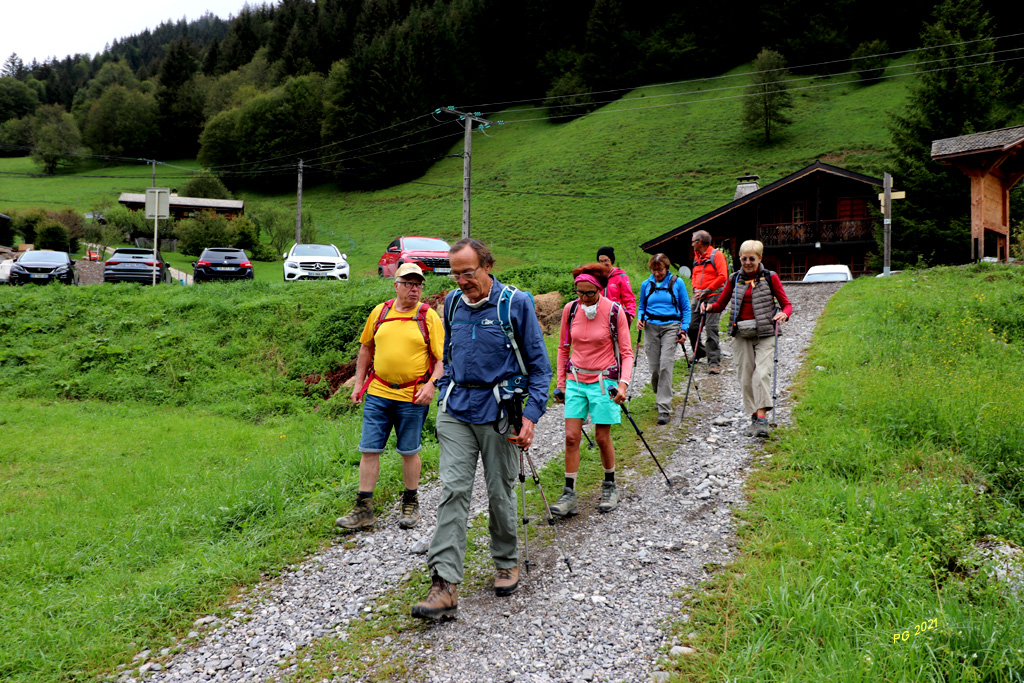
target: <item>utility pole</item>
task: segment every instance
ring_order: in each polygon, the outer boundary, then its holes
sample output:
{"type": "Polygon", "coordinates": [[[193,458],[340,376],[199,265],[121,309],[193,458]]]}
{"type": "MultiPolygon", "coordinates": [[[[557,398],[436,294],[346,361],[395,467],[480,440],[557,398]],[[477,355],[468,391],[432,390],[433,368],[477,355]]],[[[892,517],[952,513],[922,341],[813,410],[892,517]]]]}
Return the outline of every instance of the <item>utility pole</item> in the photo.
{"type": "Polygon", "coordinates": [[[152,164],[152,187],[155,188],[156,186],[156,160],[151,160],[152,164]]]}
{"type": "Polygon", "coordinates": [[[891,206],[892,200],[905,198],[905,191],[893,192],[892,187],[892,176],[886,171],[883,176],[883,193],[878,194],[883,214],[884,228],[883,261],[883,275],[888,276],[890,272],[891,240],[891,206]]]}
{"type": "MultiPolygon", "coordinates": [[[[459,116],[465,123],[464,150],[463,207],[462,232],[462,238],[470,238],[470,214],[472,139],[472,125],[475,120],[483,129],[491,126],[493,122],[481,117],[479,112],[470,113],[459,111],[450,106],[443,109],[438,109],[434,113],[449,113],[459,116]]],[[[503,125],[505,121],[497,121],[497,125],[503,125]]]]}
{"type": "Polygon", "coordinates": [[[303,161],[299,158],[298,167],[297,203],[297,208],[295,230],[295,244],[301,244],[301,207],[302,197],[303,175],[303,161]]]}

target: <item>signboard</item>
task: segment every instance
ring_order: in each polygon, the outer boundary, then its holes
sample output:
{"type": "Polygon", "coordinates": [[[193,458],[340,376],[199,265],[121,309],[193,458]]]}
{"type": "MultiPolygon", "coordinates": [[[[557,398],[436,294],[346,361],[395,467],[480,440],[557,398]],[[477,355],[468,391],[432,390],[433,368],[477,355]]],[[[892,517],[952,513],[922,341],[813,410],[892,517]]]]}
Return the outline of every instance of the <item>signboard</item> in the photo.
{"type": "Polygon", "coordinates": [[[169,200],[170,192],[169,188],[147,188],[145,202],[145,219],[167,219],[170,217],[169,208],[169,200]]]}

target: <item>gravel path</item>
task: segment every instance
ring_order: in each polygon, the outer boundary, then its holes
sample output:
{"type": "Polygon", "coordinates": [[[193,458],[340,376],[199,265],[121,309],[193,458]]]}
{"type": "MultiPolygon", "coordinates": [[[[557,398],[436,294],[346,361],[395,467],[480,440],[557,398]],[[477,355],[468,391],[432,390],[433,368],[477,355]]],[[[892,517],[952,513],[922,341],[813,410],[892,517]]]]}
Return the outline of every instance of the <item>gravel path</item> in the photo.
{"type": "MultiPolygon", "coordinates": [[[[706,376],[706,365],[699,365],[695,379],[704,400],[687,408],[687,426],[651,427],[644,433],[675,485],[670,491],[658,469],[645,476],[620,467],[617,476],[623,500],[618,510],[604,516],[594,512],[597,494],[581,502],[581,515],[559,522],[559,532],[574,566],[570,575],[549,537],[544,548],[536,539],[543,520],[534,518],[531,528],[532,574],[521,573],[520,589],[510,598],[495,598],[491,589],[461,592],[458,619],[402,634],[399,643],[374,643],[408,655],[412,680],[499,682],[653,681],[667,677],[658,664],[668,651],[681,656],[689,649],[665,635],[671,620],[688,620],[677,595],[696,588],[709,576],[705,567],[729,562],[735,554],[733,510],[744,505],[743,487],[757,440],[739,434],[750,418],[741,414],[741,398],[726,342],[722,376],[706,376]]],[[[322,635],[345,639],[351,620],[372,617],[375,598],[401,585],[413,569],[423,566],[422,548],[434,524],[440,484],[421,487],[422,520],[417,530],[398,530],[396,508],[380,519],[374,530],[343,537],[335,545],[239,599],[232,616],[224,623],[211,616],[198,620],[182,652],[140,653],[118,680],[217,682],[284,680],[295,670],[296,651],[322,635]]],[[[838,284],[786,287],[796,313],[780,339],[777,422],[789,423],[788,387],[812,335],[816,319],[838,284]]],[[[538,466],[563,452],[564,428],[560,406],[553,406],[539,424],[532,454],[538,466]]],[[[477,478],[472,513],[487,514],[481,476],[477,478]]],[[[637,381],[646,381],[646,360],[640,360],[637,381]]],[[[490,583],[491,568],[475,584],[490,583]]],[[[584,458],[597,459],[596,451],[584,451],[584,458]]],[[[561,491],[545,491],[551,500],[561,491]]],[[[626,420],[619,429],[632,429],[626,420]]]]}

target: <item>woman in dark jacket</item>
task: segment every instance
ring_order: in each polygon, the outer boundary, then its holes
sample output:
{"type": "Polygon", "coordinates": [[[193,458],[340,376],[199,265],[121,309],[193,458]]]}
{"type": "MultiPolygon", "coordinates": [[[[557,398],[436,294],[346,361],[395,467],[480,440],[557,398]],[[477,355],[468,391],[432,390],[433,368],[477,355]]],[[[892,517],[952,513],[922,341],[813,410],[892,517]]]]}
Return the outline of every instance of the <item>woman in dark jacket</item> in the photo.
{"type": "Polygon", "coordinates": [[[723,292],[713,304],[701,303],[701,312],[718,313],[728,308],[730,312],[729,334],[734,338],[733,353],[741,386],[744,411],[751,416],[751,423],[745,433],[749,436],[765,437],[769,436],[767,413],[773,406],[771,390],[775,339],[779,325],[786,322],[792,314],[792,307],[777,274],[762,267],[763,244],[756,240],[748,240],[741,245],[739,251],[741,269],[728,278],[723,292]]]}

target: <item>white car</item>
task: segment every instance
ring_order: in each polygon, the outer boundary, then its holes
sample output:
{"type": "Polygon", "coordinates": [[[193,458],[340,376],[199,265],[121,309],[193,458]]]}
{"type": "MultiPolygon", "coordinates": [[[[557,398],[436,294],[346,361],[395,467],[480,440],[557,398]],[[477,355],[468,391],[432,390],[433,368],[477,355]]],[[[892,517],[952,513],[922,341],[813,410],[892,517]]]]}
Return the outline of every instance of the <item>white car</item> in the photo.
{"type": "Polygon", "coordinates": [[[9,283],[10,275],[14,259],[6,259],[0,262],[0,284],[5,284],[9,283]]]}
{"type": "Polygon", "coordinates": [[[810,267],[802,279],[803,282],[823,282],[852,281],[853,277],[850,268],[844,265],[833,264],[835,265],[819,265],[810,267]]]}
{"type": "Polygon", "coordinates": [[[341,253],[334,244],[296,244],[287,253],[283,254],[285,260],[283,269],[284,281],[328,279],[341,281],[349,279],[349,267],[346,254],[341,253]]]}

